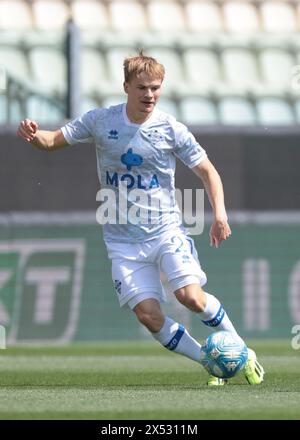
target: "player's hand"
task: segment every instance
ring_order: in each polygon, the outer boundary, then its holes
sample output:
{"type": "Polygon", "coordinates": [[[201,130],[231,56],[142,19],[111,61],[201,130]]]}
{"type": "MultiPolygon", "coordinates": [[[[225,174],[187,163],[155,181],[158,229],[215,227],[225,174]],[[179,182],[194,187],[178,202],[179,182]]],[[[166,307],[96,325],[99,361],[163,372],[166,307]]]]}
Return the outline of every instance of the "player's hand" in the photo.
{"type": "Polygon", "coordinates": [[[211,227],[210,232],[210,245],[215,247],[218,248],[222,241],[226,240],[231,234],[231,230],[229,225],[227,219],[215,219],[211,227]]]}
{"type": "Polygon", "coordinates": [[[36,122],[29,119],[24,119],[26,120],[21,121],[19,125],[17,133],[20,137],[29,142],[33,141],[36,135],[36,133],[38,129],[38,125],[36,122]]]}

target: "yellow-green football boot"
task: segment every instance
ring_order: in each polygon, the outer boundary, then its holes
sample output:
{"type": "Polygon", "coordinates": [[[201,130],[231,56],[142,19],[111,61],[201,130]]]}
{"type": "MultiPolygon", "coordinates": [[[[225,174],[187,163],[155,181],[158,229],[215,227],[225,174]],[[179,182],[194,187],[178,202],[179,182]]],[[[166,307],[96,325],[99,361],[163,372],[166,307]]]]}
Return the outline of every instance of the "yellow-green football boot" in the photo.
{"type": "Polygon", "coordinates": [[[259,363],[257,360],[256,354],[253,350],[248,348],[248,359],[246,364],[244,368],[244,372],[246,379],[250,385],[257,385],[263,382],[264,374],[265,374],[264,369],[259,363]]]}
{"type": "Polygon", "coordinates": [[[227,379],[224,379],[216,377],[212,375],[210,375],[208,379],[207,384],[209,387],[218,386],[223,386],[228,383],[227,379]]]}

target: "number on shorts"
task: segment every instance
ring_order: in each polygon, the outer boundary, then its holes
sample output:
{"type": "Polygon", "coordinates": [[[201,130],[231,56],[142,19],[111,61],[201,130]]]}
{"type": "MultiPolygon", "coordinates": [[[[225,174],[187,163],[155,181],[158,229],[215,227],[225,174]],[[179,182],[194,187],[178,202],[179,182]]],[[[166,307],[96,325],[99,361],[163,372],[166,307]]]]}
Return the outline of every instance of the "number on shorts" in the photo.
{"type": "MultiPolygon", "coordinates": [[[[175,250],[176,253],[180,252],[184,252],[183,245],[184,247],[184,243],[183,241],[180,237],[176,236],[173,236],[171,239],[171,241],[172,243],[177,245],[179,241],[179,245],[175,250]],[[174,242],[178,241],[177,242],[177,243],[174,242]]],[[[190,237],[186,237],[186,239],[188,242],[190,246],[190,250],[192,255],[194,254],[194,250],[193,241],[190,237]]]]}
{"type": "Polygon", "coordinates": [[[189,242],[191,251],[192,256],[194,251],[193,246],[193,241],[190,237],[186,237],[188,242],[189,242]]]}
{"type": "Polygon", "coordinates": [[[171,239],[171,241],[174,245],[175,243],[177,246],[179,241],[179,245],[175,250],[176,254],[177,252],[181,252],[183,251],[182,246],[183,248],[184,244],[181,238],[177,236],[173,236],[171,239]],[[177,242],[177,243],[174,242],[178,241],[177,242]]]}

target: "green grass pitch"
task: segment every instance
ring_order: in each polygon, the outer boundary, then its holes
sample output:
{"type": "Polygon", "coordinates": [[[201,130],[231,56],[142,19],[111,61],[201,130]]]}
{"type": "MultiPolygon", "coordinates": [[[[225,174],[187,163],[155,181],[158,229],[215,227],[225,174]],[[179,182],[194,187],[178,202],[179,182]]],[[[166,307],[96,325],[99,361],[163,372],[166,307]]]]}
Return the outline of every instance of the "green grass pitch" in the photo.
{"type": "Polygon", "coordinates": [[[148,342],[126,343],[104,343],[100,345],[81,344],[64,347],[13,347],[0,351],[0,419],[65,419],[132,420],[143,419],[161,420],[216,419],[300,419],[300,350],[293,350],[289,341],[252,341],[252,346],[256,351],[266,371],[265,382],[259,386],[249,386],[241,373],[229,381],[229,385],[217,388],[207,388],[206,383],[207,374],[201,366],[181,356],[166,351],[157,344],[148,342]]]}

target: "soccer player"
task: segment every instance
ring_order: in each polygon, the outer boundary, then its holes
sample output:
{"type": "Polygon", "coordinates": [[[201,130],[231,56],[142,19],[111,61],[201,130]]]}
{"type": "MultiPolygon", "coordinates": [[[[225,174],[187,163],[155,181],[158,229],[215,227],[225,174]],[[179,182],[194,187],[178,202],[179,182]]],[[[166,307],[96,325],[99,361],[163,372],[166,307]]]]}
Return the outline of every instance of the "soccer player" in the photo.
{"type": "MultiPolygon", "coordinates": [[[[36,122],[28,119],[21,121],[17,134],[37,147],[49,151],[82,142],[95,142],[98,174],[102,190],[110,190],[112,196],[109,206],[116,209],[116,221],[109,221],[103,225],[104,240],[112,263],[112,277],[120,305],[129,307],[135,314],[137,318],[151,333],[153,337],[168,349],[200,363],[201,346],[182,325],[163,314],[160,304],[165,299],[160,279],[160,271],[164,272],[177,300],[198,316],[200,321],[214,330],[225,330],[236,333],[235,329],[223,307],[215,296],[203,290],[202,286],[206,283],[206,276],[200,265],[192,238],[188,236],[179,218],[175,199],[174,177],[176,156],[203,181],[215,216],[210,231],[210,244],[216,248],[231,235],[225,207],[222,183],[218,173],[205,152],[185,126],[169,115],[156,108],[165,72],[163,65],[153,58],[144,55],[142,51],[136,56],[124,59],[124,89],[127,95],[127,102],[116,106],[91,110],[56,131],[40,130],[36,122]],[[147,213],[152,215],[141,215],[140,221],[123,220],[129,211],[147,213]],[[126,193],[127,212],[120,208],[119,200],[126,193]]],[[[244,370],[246,378],[251,385],[263,382],[264,371],[253,350],[249,349],[248,360],[244,370]]],[[[214,386],[224,385],[225,380],[210,376],[207,385],[214,386]]]]}

